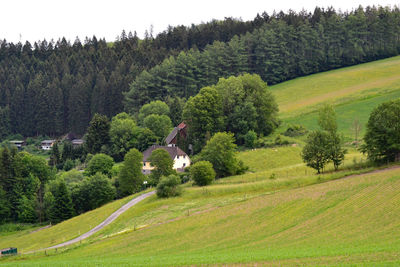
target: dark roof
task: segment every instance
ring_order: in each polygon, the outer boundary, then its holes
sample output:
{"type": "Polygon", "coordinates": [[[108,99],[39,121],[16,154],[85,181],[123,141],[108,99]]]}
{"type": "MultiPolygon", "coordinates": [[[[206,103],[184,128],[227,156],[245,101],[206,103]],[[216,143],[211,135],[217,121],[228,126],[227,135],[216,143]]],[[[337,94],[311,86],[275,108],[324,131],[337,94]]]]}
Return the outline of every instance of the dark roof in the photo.
{"type": "Polygon", "coordinates": [[[166,138],[165,140],[166,144],[170,144],[173,139],[174,139],[178,132],[178,127],[175,127],[171,132],[166,138]]]}
{"type": "Polygon", "coordinates": [[[44,140],[40,143],[45,144],[50,144],[55,142],[55,140],[44,140]]]}
{"type": "Polygon", "coordinates": [[[177,146],[167,146],[153,145],[143,152],[143,162],[147,162],[152,152],[157,149],[163,149],[167,151],[172,159],[175,159],[176,156],[187,156],[187,154],[177,146]]]}
{"type": "Polygon", "coordinates": [[[170,134],[166,137],[165,141],[167,145],[172,143],[170,142],[175,138],[179,131],[184,129],[185,127],[186,129],[186,124],[183,122],[181,122],[178,126],[173,129],[170,134]]]}

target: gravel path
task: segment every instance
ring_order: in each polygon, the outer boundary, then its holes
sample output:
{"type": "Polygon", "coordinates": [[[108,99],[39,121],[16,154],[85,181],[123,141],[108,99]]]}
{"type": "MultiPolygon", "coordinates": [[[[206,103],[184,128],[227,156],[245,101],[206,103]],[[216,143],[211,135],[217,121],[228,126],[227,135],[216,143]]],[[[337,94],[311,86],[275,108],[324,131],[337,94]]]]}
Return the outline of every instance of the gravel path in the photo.
{"type": "Polygon", "coordinates": [[[73,239],[62,243],[57,245],[52,246],[47,248],[41,249],[42,250],[58,248],[73,244],[78,242],[89,237],[111,223],[112,222],[119,216],[131,207],[138,203],[139,202],[152,195],[155,194],[155,190],[150,192],[146,193],[137,197],[133,199],[113,213],[101,223],[89,231],[76,238],[73,239]]]}

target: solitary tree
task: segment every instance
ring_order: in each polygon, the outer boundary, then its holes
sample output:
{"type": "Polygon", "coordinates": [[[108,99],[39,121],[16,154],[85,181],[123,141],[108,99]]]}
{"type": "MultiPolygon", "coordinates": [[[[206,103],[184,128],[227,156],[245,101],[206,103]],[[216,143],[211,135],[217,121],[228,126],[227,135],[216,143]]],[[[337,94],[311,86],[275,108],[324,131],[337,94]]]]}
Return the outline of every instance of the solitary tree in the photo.
{"type": "Polygon", "coordinates": [[[326,165],[330,158],[329,145],[330,147],[329,141],[330,137],[329,133],[325,131],[318,130],[309,134],[307,138],[306,144],[303,149],[301,155],[306,165],[317,170],[318,174],[323,170],[325,165],[326,165]]]}
{"type": "Polygon", "coordinates": [[[360,133],[362,129],[362,126],[358,118],[355,118],[353,121],[351,128],[352,132],[353,130],[354,136],[354,140],[356,141],[356,145],[357,144],[360,133]]]}
{"type": "Polygon", "coordinates": [[[367,124],[366,133],[364,137],[365,144],[362,147],[362,151],[368,154],[368,158],[375,162],[380,162],[393,161],[400,158],[400,99],[397,99],[381,104],[372,111],[367,124]]]}
{"type": "Polygon", "coordinates": [[[345,153],[348,152],[342,148],[342,137],[337,133],[337,129],[336,114],[332,106],[330,105],[324,105],[319,111],[319,118],[318,123],[322,130],[326,131],[329,135],[328,134],[329,143],[327,149],[328,149],[329,159],[333,162],[335,170],[338,170],[339,166],[343,162],[345,153]]]}

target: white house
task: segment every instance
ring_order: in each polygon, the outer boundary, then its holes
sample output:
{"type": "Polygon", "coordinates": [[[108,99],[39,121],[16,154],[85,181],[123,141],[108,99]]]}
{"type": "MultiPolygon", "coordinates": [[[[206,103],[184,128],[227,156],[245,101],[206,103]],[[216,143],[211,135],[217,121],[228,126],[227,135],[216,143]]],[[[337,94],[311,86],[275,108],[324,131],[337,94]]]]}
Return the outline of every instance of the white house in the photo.
{"type": "Polygon", "coordinates": [[[148,159],[151,155],[152,152],[157,149],[163,149],[167,151],[174,162],[173,169],[177,170],[179,172],[183,172],[186,167],[190,166],[191,162],[189,156],[182,150],[178,147],[173,145],[167,146],[153,145],[143,152],[143,163],[142,172],[145,174],[149,174],[154,167],[152,166],[151,165],[149,160],[148,159]]]}
{"type": "Polygon", "coordinates": [[[43,140],[41,143],[41,148],[44,150],[51,150],[53,145],[54,145],[55,141],[56,140],[43,140]]]}

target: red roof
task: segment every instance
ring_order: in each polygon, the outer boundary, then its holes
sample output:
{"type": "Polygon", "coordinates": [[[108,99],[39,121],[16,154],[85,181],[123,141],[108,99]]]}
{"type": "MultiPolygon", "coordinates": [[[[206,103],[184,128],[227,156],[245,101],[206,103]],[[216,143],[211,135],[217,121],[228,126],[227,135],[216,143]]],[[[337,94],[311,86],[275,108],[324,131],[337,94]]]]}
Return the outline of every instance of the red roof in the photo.
{"type": "Polygon", "coordinates": [[[179,129],[184,129],[186,126],[187,125],[183,122],[181,122],[178,126],[179,129]]]}

